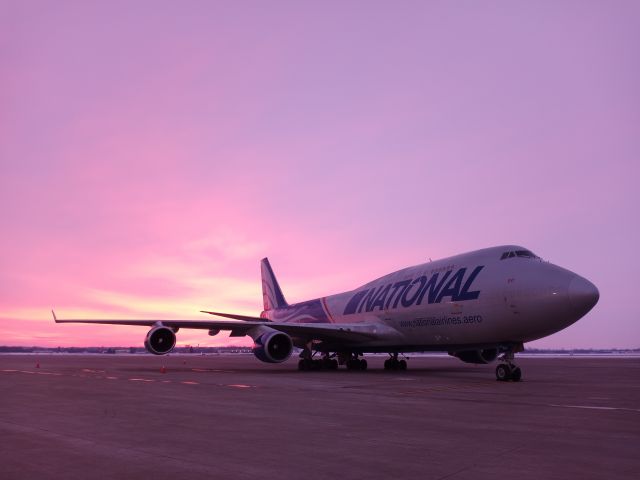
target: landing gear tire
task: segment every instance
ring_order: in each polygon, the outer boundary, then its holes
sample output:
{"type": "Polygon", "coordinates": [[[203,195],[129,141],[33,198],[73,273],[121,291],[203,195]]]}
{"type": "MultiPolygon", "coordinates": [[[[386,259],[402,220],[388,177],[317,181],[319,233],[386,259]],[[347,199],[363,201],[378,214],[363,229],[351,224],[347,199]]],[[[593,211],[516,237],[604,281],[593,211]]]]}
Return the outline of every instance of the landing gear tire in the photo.
{"type": "Polygon", "coordinates": [[[323,358],[321,366],[322,369],[329,370],[334,370],[338,369],[338,361],[334,359],[328,358],[323,358]]]}
{"type": "Polygon", "coordinates": [[[522,373],[520,368],[519,367],[515,367],[512,372],[511,375],[511,380],[515,382],[517,382],[521,381],[522,373]]]}
{"type": "Polygon", "coordinates": [[[391,358],[385,360],[384,365],[384,370],[390,370],[397,371],[395,370],[403,371],[407,371],[407,364],[406,360],[398,360],[398,354],[392,354],[391,358]]]}
{"type": "Polygon", "coordinates": [[[358,370],[363,371],[367,369],[367,361],[364,359],[350,358],[352,359],[347,360],[346,364],[347,370],[358,370]]]}
{"type": "Polygon", "coordinates": [[[319,359],[305,358],[301,358],[298,363],[298,370],[303,371],[330,370],[337,370],[339,365],[337,359],[325,358],[319,359]]]}
{"type": "Polygon", "coordinates": [[[496,367],[496,379],[499,381],[509,381],[512,377],[513,372],[512,371],[511,367],[507,364],[501,364],[496,367]]]}

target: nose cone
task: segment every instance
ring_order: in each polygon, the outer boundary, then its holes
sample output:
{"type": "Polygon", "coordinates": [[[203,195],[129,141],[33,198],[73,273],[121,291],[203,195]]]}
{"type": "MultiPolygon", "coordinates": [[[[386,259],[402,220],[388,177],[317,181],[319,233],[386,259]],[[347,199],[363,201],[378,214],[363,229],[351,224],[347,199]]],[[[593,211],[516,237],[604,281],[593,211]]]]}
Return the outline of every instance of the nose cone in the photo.
{"type": "Polygon", "coordinates": [[[568,293],[570,303],[574,311],[581,317],[591,310],[599,300],[599,292],[596,286],[585,278],[576,275],[569,284],[568,293]]]}

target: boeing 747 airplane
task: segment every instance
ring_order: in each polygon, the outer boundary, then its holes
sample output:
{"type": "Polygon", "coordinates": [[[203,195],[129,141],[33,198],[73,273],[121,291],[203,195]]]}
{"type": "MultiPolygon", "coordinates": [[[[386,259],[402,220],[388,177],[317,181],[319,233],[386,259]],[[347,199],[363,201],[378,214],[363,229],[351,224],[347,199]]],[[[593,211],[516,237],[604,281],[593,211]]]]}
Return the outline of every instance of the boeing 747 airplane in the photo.
{"type": "Polygon", "coordinates": [[[586,279],[570,271],[543,260],[525,248],[510,245],[484,249],[410,267],[388,274],[351,291],[293,304],[287,303],[267,258],[261,261],[262,286],[264,309],[257,317],[209,311],[202,312],[231,320],[198,321],[194,320],[58,319],[52,311],[56,323],[86,323],[146,326],[150,329],[143,344],[150,353],[161,355],[171,352],[176,343],[176,334],[180,328],[205,329],[211,336],[227,329],[232,337],[249,335],[254,341],[253,352],[260,361],[271,363],[285,362],[291,355],[295,346],[301,349],[299,370],[336,369],[342,364],[351,370],[365,370],[368,366],[363,354],[378,352],[389,353],[383,368],[390,370],[406,370],[407,364],[399,355],[409,352],[444,351],[466,363],[486,364],[500,358],[495,374],[499,381],[520,381],[521,369],[514,364],[514,354],[523,350],[523,344],[555,333],[571,325],[589,312],[599,300],[598,288],[586,279]]]}

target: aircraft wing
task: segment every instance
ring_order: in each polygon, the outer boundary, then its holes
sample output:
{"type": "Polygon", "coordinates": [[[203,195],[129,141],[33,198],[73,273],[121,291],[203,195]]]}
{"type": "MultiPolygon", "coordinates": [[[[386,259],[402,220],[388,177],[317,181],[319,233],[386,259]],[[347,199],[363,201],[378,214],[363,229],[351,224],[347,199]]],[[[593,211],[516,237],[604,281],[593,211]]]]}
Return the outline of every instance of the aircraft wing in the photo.
{"type": "Polygon", "coordinates": [[[160,325],[172,328],[186,328],[212,330],[229,330],[233,336],[242,336],[247,334],[251,329],[262,326],[283,332],[295,337],[305,337],[311,340],[337,340],[355,342],[375,339],[379,336],[375,333],[376,325],[366,324],[341,324],[293,323],[273,322],[257,317],[249,317],[229,314],[211,313],[222,316],[228,316],[232,318],[244,317],[248,319],[243,321],[235,321],[221,320],[207,321],[175,319],[60,319],[52,312],[55,323],[75,323],[144,326],[150,327],[160,325]]]}

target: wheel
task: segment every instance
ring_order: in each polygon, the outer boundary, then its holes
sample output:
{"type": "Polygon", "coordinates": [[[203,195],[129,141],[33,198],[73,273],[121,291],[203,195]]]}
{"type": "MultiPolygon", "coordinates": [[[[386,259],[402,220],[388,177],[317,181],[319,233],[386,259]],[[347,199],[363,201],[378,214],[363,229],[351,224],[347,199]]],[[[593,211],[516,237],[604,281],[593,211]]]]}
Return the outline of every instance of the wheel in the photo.
{"type": "Polygon", "coordinates": [[[364,371],[366,370],[368,365],[366,360],[365,359],[361,359],[359,363],[360,370],[364,371]]]}
{"type": "Polygon", "coordinates": [[[506,381],[510,380],[512,372],[510,366],[506,364],[501,364],[496,367],[496,377],[498,381],[506,381]]]}
{"type": "Polygon", "coordinates": [[[398,369],[403,371],[407,370],[407,364],[406,360],[400,360],[398,363],[398,369]]]}
{"type": "Polygon", "coordinates": [[[517,367],[512,371],[511,376],[511,380],[515,382],[519,382],[521,380],[522,374],[521,369],[518,367],[517,367]]]}
{"type": "Polygon", "coordinates": [[[391,370],[391,363],[392,363],[391,359],[386,359],[384,363],[384,369],[387,370],[391,370]]]}
{"type": "Polygon", "coordinates": [[[338,364],[337,360],[333,359],[325,358],[322,361],[322,369],[330,370],[334,370],[338,368],[338,364]]]}
{"type": "Polygon", "coordinates": [[[306,363],[305,359],[301,359],[298,363],[298,369],[301,371],[307,371],[308,367],[307,363],[306,363]]]}

